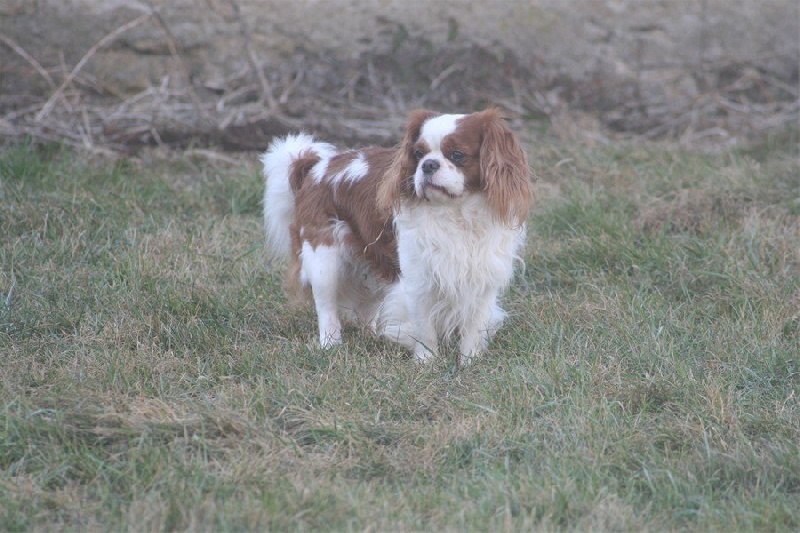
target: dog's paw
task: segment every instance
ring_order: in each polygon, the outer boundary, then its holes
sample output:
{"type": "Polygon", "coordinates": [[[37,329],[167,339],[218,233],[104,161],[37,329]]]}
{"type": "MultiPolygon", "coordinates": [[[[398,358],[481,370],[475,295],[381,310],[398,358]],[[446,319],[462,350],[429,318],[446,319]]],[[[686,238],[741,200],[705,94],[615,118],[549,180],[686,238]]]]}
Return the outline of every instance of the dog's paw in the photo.
{"type": "Polygon", "coordinates": [[[434,356],[436,355],[436,351],[421,343],[417,343],[414,349],[414,358],[417,362],[424,363],[428,363],[433,360],[434,356]]]}
{"type": "Polygon", "coordinates": [[[337,329],[337,330],[324,331],[320,333],[320,345],[322,349],[329,349],[342,344],[341,331],[337,329]]]}

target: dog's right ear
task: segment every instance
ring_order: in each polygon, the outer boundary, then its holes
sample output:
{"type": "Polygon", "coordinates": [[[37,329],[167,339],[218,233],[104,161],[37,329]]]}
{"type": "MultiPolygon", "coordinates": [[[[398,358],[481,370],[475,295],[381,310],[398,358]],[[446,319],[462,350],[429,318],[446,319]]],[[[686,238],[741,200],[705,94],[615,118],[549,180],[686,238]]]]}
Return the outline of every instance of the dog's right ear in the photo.
{"type": "Polygon", "coordinates": [[[403,140],[397,147],[394,157],[379,186],[377,197],[377,202],[379,210],[390,212],[398,208],[401,197],[412,197],[414,193],[414,175],[416,171],[417,162],[414,156],[415,146],[424,123],[439,114],[431,110],[419,109],[410,112],[408,117],[405,136],[403,140]]]}

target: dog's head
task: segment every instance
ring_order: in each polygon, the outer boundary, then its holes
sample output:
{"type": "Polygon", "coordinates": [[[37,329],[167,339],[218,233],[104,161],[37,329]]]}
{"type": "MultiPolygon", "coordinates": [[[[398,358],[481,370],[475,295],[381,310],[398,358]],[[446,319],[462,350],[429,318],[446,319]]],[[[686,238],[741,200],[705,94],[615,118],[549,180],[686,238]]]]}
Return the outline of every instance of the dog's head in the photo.
{"type": "Polygon", "coordinates": [[[404,138],[384,179],[379,192],[379,202],[383,208],[400,208],[404,202],[450,203],[463,201],[468,195],[483,194],[497,219],[510,225],[520,225],[527,217],[531,196],[530,176],[526,157],[514,135],[494,108],[468,115],[440,114],[426,110],[418,110],[410,113],[404,138]]]}

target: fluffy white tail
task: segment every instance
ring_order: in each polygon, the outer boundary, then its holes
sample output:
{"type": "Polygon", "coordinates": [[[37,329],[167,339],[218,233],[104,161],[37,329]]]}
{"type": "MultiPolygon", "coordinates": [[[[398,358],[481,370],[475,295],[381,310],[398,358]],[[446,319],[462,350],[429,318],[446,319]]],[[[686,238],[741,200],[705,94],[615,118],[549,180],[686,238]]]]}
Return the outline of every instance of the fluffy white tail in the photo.
{"type": "Polygon", "coordinates": [[[291,184],[292,164],[302,155],[316,155],[326,162],[335,152],[334,147],[326,143],[315,142],[311,135],[297,134],[274,140],[261,158],[264,168],[264,174],[266,182],[263,202],[264,214],[264,225],[268,247],[274,256],[287,257],[291,249],[291,240],[289,228],[295,218],[295,199],[291,184]]]}

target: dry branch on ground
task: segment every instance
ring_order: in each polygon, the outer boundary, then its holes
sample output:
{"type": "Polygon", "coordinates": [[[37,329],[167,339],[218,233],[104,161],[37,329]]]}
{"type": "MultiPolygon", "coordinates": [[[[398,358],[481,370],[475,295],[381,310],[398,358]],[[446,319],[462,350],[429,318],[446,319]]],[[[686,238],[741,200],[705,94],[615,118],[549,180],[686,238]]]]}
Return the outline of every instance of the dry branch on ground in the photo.
{"type": "Polygon", "coordinates": [[[546,121],[550,132],[561,138],[605,143],[617,138],[640,136],[647,139],[677,138],[686,144],[731,144],[799,123],[800,117],[800,92],[796,72],[777,73],[752,63],[730,58],[681,62],[660,66],[639,64],[634,76],[620,77],[611,72],[596,72],[586,79],[541,74],[538,65],[525,63],[510,50],[498,50],[470,42],[452,42],[438,47],[398,26],[388,32],[392,45],[373,49],[347,61],[332,54],[304,52],[281,64],[269,64],[260,58],[251,31],[235,0],[229,0],[247,66],[213,90],[194,80],[180,43],[155,6],[103,36],[72,67],[48,68],[12,38],[0,34],[0,44],[12,50],[49,86],[49,94],[0,98],[0,138],[11,139],[25,137],[103,152],[131,152],[148,145],[198,145],[238,150],[261,150],[271,136],[300,128],[322,134],[345,144],[393,142],[407,109],[422,106],[446,110],[470,109],[491,104],[502,106],[513,117],[546,121]],[[161,85],[148,87],[135,94],[118,94],[84,68],[100,52],[137,26],[152,25],[163,37],[178,70],[162,79],[161,85]]]}

